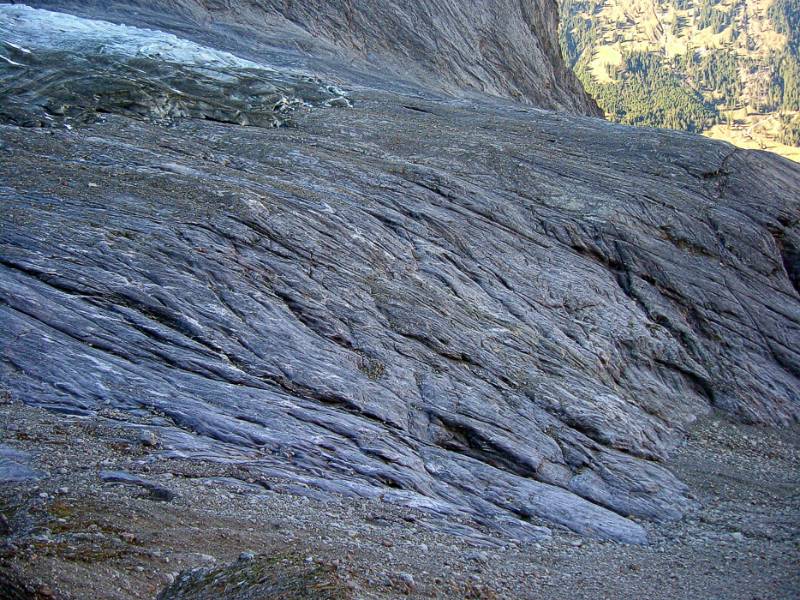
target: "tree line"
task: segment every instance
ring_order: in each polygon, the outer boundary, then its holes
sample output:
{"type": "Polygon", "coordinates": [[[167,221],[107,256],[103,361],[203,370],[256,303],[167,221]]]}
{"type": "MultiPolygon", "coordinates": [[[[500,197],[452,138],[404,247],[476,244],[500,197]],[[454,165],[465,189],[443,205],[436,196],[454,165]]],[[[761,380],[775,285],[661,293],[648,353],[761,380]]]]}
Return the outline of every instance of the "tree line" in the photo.
{"type": "MultiPolygon", "coordinates": [[[[597,82],[589,69],[593,50],[601,45],[603,32],[591,17],[601,8],[601,0],[563,0],[560,39],[565,59],[611,119],[620,123],[668,128],[699,132],[725,120],[724,110],[742,108],[765,112],[800,111],[800,0],[775,0],[768,10],[768,16],[777,32],[787,36],[788,42],[785,48],[771,51],[767,57],[748,56],[731,47],[701,51],[689,49],[685,54],[668,59],[657,52],[630,51],[624,54],[622,64],[609,69],[610,82],[597,82]]],[[[699,28],[712,27],[717,33],[732,25],[736,9],[722,11],[717,0],[670,0],[677,10],[695,9],[695,26],[699,28]]],[[[798,119],[782,119],[782,139],[798,145],[798,119]]]]}

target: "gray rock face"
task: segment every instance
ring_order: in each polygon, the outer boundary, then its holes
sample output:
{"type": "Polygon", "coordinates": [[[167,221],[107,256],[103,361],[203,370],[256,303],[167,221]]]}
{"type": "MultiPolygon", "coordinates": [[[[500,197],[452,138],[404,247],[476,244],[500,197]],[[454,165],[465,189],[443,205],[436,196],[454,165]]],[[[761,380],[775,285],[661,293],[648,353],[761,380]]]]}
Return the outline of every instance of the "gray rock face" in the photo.
{"type": "Polygon", "coordinates": [[[155,500],[168,502],[174,499],[175,494],[168,489],[156,483],[122,471],[115,471],[103,470],[98,473],[99,478],[106,483],[116,483],[125,485],[136,486],[143,488],[148,491],[151,498],[155,500]]]}
{"type": "MultiPolygon", "coordinates": [[[[376,55],[387,59],[401,73],[410,71],[426,84],[434,83],[448,90],[467,88],[498,96],[523,100],[539,106],[579,113],[599,114],[594,103],[588,98],[563,62],[557,40],[558,15],[556,2],[549,0],[449,0],[434,2],[403,0],[391,4],[381,0],[317,0],[287,3],[281,0],[257,3],[268,14],[279,14],[309,33],[362,56],[376,55]]],[[[209,11],[209,3],[202,2],[204,9],[209,11]]]]}
{"type": "Polygon", "coordinates": [[[45,474],[32,468],[29,464],[31,458],[27,454],[14,449],[4,444],[0,444],[0,484],[7,484],[40,479],[45,476],[45,474]]]}
{"type": "MultiPolygon", "coordinates": [[[[563,526],[586,535],[644,544],[644,530],[630,518],[678,519],[689,502],[686,487],[660,464],[695,417],[717,406],[746,421],[780,425],[800,418],[800,302],[797,259],[800,242],[800,168],[784,160],[683,134],[620,127],[595,119],[557,114],[494,99],[423,98],[361,83],[352,93],[353,108],[310,108],[293,116],[294,128],[264,129],[185,118],[168,127],[115,114],[69,131],[2,126],[0,201],[0,382],[14,397],[58,410],[89,414],[105,407],[162,418],[161,447],[174,455],[246,462],[285,489],[376,497],[486,524],[512,539],[529,540],[548,534],[542,525],[563,526]]],[[[276,65],[285,55],[264,54],[264,64],[276,65]]]]}
{"type": "Polygon", "coordinates": [[[436,2],[367,0],[228,0],[224,2],[205,0],[133,0],[111,3],[101,0],[33,0],[27,4],[44,8],[69,9],[78,14],[176,30],[200,39],[213,39],[215,44],[263,59],[265,52],[287,54],[292,63],[311,61],[319,69],[332,62],[334,71],[352,70],[347,82],[381,80],[383,85],[402,79],[427,90],[435,89],[448,92],[475,91],[572,113],[602,116],[595,102],[586,95],[573,73],[564,65],[557,39],[558,9],[555,0],[440,0],[436,2]],[[209,38],[211,28],[216,36],[209,38]]]}

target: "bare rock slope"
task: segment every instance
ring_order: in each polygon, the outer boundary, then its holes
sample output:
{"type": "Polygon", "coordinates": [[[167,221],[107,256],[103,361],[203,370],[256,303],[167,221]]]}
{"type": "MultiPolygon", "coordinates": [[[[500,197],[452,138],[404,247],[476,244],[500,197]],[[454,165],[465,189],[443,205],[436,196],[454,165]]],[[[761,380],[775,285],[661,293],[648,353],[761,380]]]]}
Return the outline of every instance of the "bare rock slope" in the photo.
{"type": "MultiPolygon", "coordinates": [[[[470,519],[517,541],[540,540],[556,525],[590,536],[645,544],[640,519],[678,519],[691,503],[687,488],[661,464],[692,421],[715,406],[751,423],[788,424],[800,418],[800,298],[798,291],[800,168],[785,160],[678,133],[622,128],[593,118],[555,113],[496,98],[447,94],[449,83],[510,95],[515,88],[531,102],[591,113],[591,106],[566,78],[540,98],[497,68],[480,75],[481,58],[467,58],[474,81],[448,64],[431,66],[427,48],[401,32],[386,35],[386,54],[432,76],[438,68],[455,78],[427,91],[419,77],[398,81],[366,62],[339,65],[342,36],[362,39],[379,3],[356,2],[352,28],[329,25],[330,53],[271,49],[246,18],[240,30],[195,20],[177,37],[0,4],[2,137],[0,171],[0,382],[15,399],[86,416],[107,409],[156,417],[164,454],[245,464],[278,491],[312,495],[345,494],[412,506],[440,516],[443,523],[470,519]],[[231,79],[263,87],[245,99],[231,79]],[[100,93],[126,77],[139,78],[110,95],[100,93]],[[247,60],[219,52],[244,48],[251,39],[247,60]],[[224,62],[203,70],[204,55],[224,62]],[[199,70],[203,85],[187,90],[199,70]],[[36,19],[51,20],[37,35],[36,19]]],[[[275,7],[311,32],[328,19],[322,4],[291,2],[275,7]]],[[[160,14],[140,12],[132,1],[108,16],[170,29],[172,2],[160,14]]],[[[537,6],[523,1],[518,8],[532,24],[537,6]]],[[[541,81],[559,72],[561,62],[553,58],[541,81]]],[[[545,7],[537,18],[552,26],[545,7]]],[[[81,3],[87,15],[101,6],[81,3]]],[[[174,9],[199,11],[193,2],[174,9]]]]}
{"type": "Polygon", "coordinates": [[[32,0],[29,4],[44,8],[67,9],[81,15],[174,30],[264,60],[287,60],[293,64],[310,63],[315,69],[346,75],[349,84],[364,80],[383,88],[398,86],[398,79],[424,90],[438,90],[452,93],[479,92],[565,112],[601,116],[600,110],[562,60],[557,36],[558,16],[556,0],[440,0],[436,2],[367,0],[131,0],[109,3],[104,0],[32,0]]]}

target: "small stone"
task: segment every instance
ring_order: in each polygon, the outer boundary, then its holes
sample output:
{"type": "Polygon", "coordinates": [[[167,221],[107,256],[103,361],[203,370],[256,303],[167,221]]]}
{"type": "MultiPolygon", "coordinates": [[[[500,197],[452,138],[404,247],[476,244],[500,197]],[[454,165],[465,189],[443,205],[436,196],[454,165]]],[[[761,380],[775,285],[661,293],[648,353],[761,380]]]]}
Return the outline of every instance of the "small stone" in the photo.
{"type": "Polygon", "coordinates": [[[347,98],[343,97],[339,97],[328,100],[326,103],[326,106],[334,108],[352,108],[352,103],[347,98]]]}
{"type": "Polygon", "coordinates": [[[45,492],[42,492],[38,494],[39,498],[46,499],[50,496],[45,492]]]}
{"type": "Polygon", "coordinates": [[[255,559],[256,555],[254,552],[250,551],[243,551],[239,556],[239,560],[242,561],[251,561],[255,559]]]}
{"type": "Polygon", "coordinates": [[[481,564],[485,564],[489,562],[489,557],[488,553],[484,551],[472,553],[468,556],[468,559],[481,564]]]}
{"type": "Polygon", "coordinates": [[[412,575],[409,573],[400,572],[397,576],[399,580],[409,588],[409,590],[413,590],[415,587],[415,581],[412,575]]]}
{"type": "Polygon", "coordinates": [[[736,542],[740,542],[744,541],[745,537],[742,533],[737,531],[731,534],[731,538],[736,542]]]}
{"type": "Polygon", "coordinates": [[[57,489],[57,493],[60,495],[65,495],[69,493],[69,488],[67,487],[61,487],[57,489]]]}
{"type": "Polygon", "coordinates": [[[158,445],[158,439],[155,433],[149,430],[143,430],[139,436],[139,440],[142,445],[148,447],[154,447],[158,445]]]}

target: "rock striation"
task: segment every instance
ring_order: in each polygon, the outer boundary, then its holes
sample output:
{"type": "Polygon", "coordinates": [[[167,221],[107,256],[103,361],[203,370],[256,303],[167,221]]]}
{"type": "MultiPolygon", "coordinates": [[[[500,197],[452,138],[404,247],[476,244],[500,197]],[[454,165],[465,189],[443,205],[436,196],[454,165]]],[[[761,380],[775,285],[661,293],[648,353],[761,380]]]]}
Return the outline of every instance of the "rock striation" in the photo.
{"type": "MultiPolygon", "coordinates": [[[[193,110],[162,116],[99,100],[80,99],[60,114],[38,101],[49,129],[6,118],[0,151],[0,380],[12,397],[55,410],[90,415],[106,409],[160,418],[159,451],[174,456],[246,463],[279,491],[306,495],[346,494],[422,508],[449,522],[477,522],[522,542],[539,539],[555,527],[630,543],[647,543],[638,519],[678,519],[689,504],[688,489],[661,464],[693,420],[715,407],[748,422],[782,425],[800,418],[800,295],[798,291],[800,167],[782,159],[679,133],[625,128],[588,117],[548,111],[486,95],[448,94],[449,87],[480,87],[451,66],[437,65],[455,78],[424,92],[422,72],[434,73],[426,47],[400,34],[386,36],[382,57],[406,55],[413,77],[388,84],[386,71],[369,78],[369,62],[337,66],[340,49],[365,36],[364,24],[322,31],[336,48],[297,63],[284,47],[269,51],[244,21],[239,37],[213,23],[187,25],[195,51],[226,52],[252,38],[261,58],[248,55],[275,85],[292,85],[303,104],[281,128],[250,127],[193,110]],[[330,96],[307,102],[302,95],[322,90],[330,96]]],[[[68,51],[63,16],[0,4],[3,42],[2,108],[31,106],[13,82],[36,79],[37,53],[62,51],[63,61],[47,74],[74,73],[87,54],[68,51]],[[21,40],[19,23],[51,19],[47,43],[21,40]]],[[[274,8],[311,31],[328,17],[323,4],[288,2],[274,8]]],[[[537,103],[591,114],[591,106],[579,92],[557,105],[553,86],[537,103]]],[[[163,63],[149,54],[139,64],[141,82],[162,81],[163,63]]],[[[235,87],[213,85],[212,97],[239,111],[235,87]]],[[[83,18],[77,22],[99,38],[120,29],[83,18]]],[[[363,1],[349,18],[358,24],[381,4],[363,1]]],[[[37,86],[37,97],[62,99],[60,86],[37,86]]],[[[434,22],[443,5],[415,2],[434,22]]],[[[510,77],[485,91],[512,96],[510,77]]],[[[124,47],[150,33],[128,26],[124,47]]],[[[247,7],[220,2],[229,19],[247,7]]],[[[199,94],[188,106],[206,106],[207,98],[199,94]]],[[[169,38],[172,45],[190,47],[185,38],[169,38]]],[[[540,79],[559,71],[560,59],[540,79]]]]}
{"type": "Polygon", "coordinates": [[[66,9],[79,15],[169,30],[257,60],[282,60],[291,65],[312,65],[316,73],[336,73],[350,84],[361,83],[428,93],[433,90],[462,95],[478,92],[573,114],[603,115],[593,100],[586,95],[576,77],[564,64],[558,42],[558,10],[556,0],[440,0],[436,2],[365,0],[129,0],[112,3],[101,0],[31,0],[28,4],[43,8],[66,9]]]}

